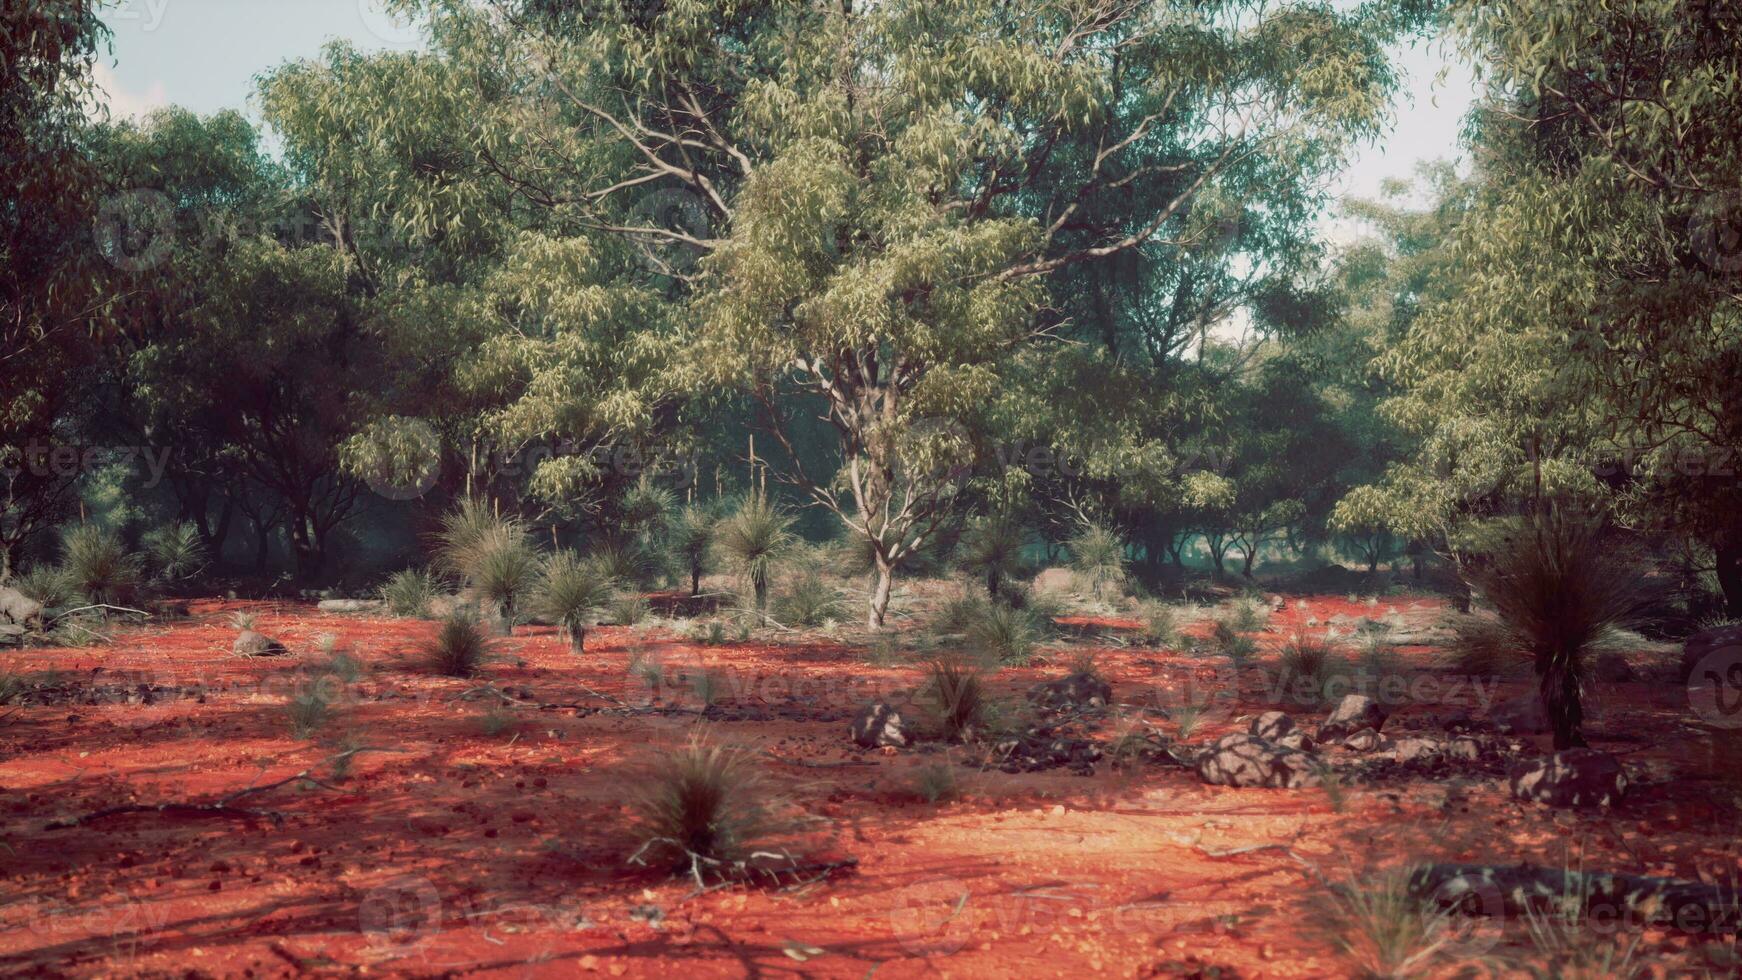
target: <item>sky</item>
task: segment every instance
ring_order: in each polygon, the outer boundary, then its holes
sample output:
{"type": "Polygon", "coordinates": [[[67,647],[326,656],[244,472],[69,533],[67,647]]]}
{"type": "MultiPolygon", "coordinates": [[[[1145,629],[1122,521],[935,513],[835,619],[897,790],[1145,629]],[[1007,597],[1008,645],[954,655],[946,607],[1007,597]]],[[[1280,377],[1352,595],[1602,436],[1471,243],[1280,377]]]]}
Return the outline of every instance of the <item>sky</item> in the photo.
{"type": "MultiPolygon", "coordinates": [[[[416,29],[385,14],[378,0],[122,0],[104,16],[113,32],[113,55],[98,68],[97,81],[107,94],[111,114],[136,117],[164,105],[177,104],[203,114],[229,108],[242,110],[258,122],[251,100],[257,75],[288,60],[313,56],[331,39],[346,39],[362,50],[410,50],[418,45],[416,29]]],[[[1397,52],[1405,83],[1399,94],[1393,130],[1374,145],[1361,148],[1330,190],[1337,197],[1378,197],[1387,178],[1412,178],[1418,164],[1439,159],[1462,159],[1457,132],[1474,96],[1475,83],[1469,68],[1438,43],[1397,52]]],[[[1330,214],[1320,227],[1332,241],[1346,240],[1356,228],[1330,214]]]]}

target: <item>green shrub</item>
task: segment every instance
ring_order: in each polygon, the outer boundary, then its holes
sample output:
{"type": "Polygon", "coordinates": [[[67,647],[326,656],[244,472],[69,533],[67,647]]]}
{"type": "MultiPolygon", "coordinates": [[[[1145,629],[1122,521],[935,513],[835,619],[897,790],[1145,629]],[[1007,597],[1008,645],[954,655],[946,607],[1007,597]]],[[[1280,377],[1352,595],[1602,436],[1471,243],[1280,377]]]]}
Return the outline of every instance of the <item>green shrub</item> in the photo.
{"type": "Polygon", "coordinates": [[[775,600],[775,619],[787,626],[816,627],[841,616],[843,600],[841,593],[815,570],[806,570],[794,578],[775,600]]]}
{"type": "Polygon", "coordinates": [[[37,564],[25,573],[15,577],[11,584],[25,595],[42,603],[45,608],[52,609],[67,607],[74,597],[73,587],[62,569],[48,564],[37,564]]]}
{"type": "Polygon", "coordinates": [[[475,675],[491,657],[491,641],[474,618],[464,614],[454,614],[443,620],[434,638],[425,646],[425,654],[432,668],[442,674],[454,677],[469,677],[475,675]]]}
{"type": "Polygon", "coordinates": [[[440,594],[439,584],[432,572],[426,569],[406,569],[395,573],[380,586],[378,593],[388,613],[393,616],[411,618],[423,618],[428,615],[430,603],[440,594]]]}
{"type": "Polygon", "coordinates": [[[1151,601],[1144,603],[1141,610],[1143,618],[1141,637],[1144,643],[1155,647],[1166,648],[1177,647],[1180,639],[1180,626],[1178,613],[1173,607],[1164,603],[1151,601]]]}
{"type": "Polygon", "coordinates": [[[633,592],[620,592],[612,599],[609,605],[610,617],[615,624],[626,627],[639,625],[646,620],[651,613],[650,603],[641,595],[633,592]]]}
{"type": "Polygon", "coordinates": [[[1221,618],[1233,631],[1241,633],[1250,633],[1259,631],[1265,628],[1270,618],[1270,608],[1261,602],[1248,598],[1231,601],[1224,607],[1221,618]]]}
{"type": "Polygon", "coordinates": [[[590,552],[588,557],[605,575],[631,589],[638,589],[652,586],[658,571],[658,563],[653,555],[642,545],[634,541],[619,538],[600,541],[590,552]]]}
{"type": "Polygon", "coordinates": [[[914,774],[914,791],[917,796],[931,804],[957,799],[961,794],[961,788],[955,767],[946,762],[932,762],[919,767],[914,774]]]}
{"type": "Polygon", "coordinates": [[[767,799],[765,778],[751,750],[719,744],[706,734],[698,733],[682,746],[660,757],[631,800],[630,811],[634,831],[642,843],[637,859],[649,859],[679,871],[703,874],[715,863],[747,857],[762,836],[774,827],[767,799]]]}
{"type": "Polygon", "coordinates": [[[1319,892],[1314,922],[1330,943],[1344,968],[1342,976],[1394,980],[1431,976],[1443,965],[1435,962],[1453,937],[1445,912],[1414,896],[1410,884],[1413,869],[1403,868],[1319,892]]]}
{"type": "Polygon", "coordinates": [[[773,570],[792,547],[792,518],[762,495],[754,493],[718,525],[715,534],[716,546],[725,563],[744,579],[752,589],[756,611],[759,615],[767,609],[768,587],[773,570]]]}
{"type": "Polygon", "coordinates": [[[292,737],[301,740],[311,739],[332,720],[333,710],[324,687],[319,676],[309,679],[293,692],[286,704],[286,715],[292,737]]]}
{"type": "Polygon", "coordinates": [[[1088,523],[1067,544],[1070,555],[1070,565],[1074,572],[1089,584],[1090,591],[1097,598],[1104,598],[1104,592],[1110,588],[1116,590],[1123,585],[1127,566],[1125,541],[1109,527],[1088,523]]]}
{"type": "Polygon", "coordinates": [[[1244,669],[1255,654],[1257,648],[1255,640],[1246,634],[1237,631],[1225,620],[1218,620],[1213,629],[1212,639],[1217,651],[1229,659],[1235,670],[1244,669]]]}
{"type": "Polygon", "coordinates": [[[477,541],[467,576],[468,580],[481,598],[494,604],[499,609],[505,631],[511,632],[516,619],[518,601],[533,589],[538,577],[539,561],[523,530],[516,525],[489,531],[477,541]]]}
{"type": "Polygon", "coordinates": [[[956,560],[958,567],[986,581],[988,598],[994,601],[1002,599],[1004,580],[1022,576],[1026,570],[1022,554],[1026,536],[1024,529],[1013,519],[999,514],[971,520],[957,545],[956,560]]]}
{"type": "Polygon", "coordinates": [[[192,523],[184,522],[154,529],[144,536],[143,543],[153,574],[162,582],[179,582],[199,572],[207,562],[206,549],[197,529],[192,523]]]}
{"type": "Polygon", "coordinates": [[[990,705],[982,674],[977,667],[959,658],[942,657],[932,661],[927,667],[928,681],[924,694],[937,713],[946,736],[952,738],[965,738],[986,725],[990,705]]]}
{"type": "Polygon", "coordinates": [[[541,614],[564,630],[574,650],[578,652],[584,651],[586,628],[615,597],[615,583],[603,566],[597,562],[579,559],[572,551],[560,550],[549,556],[544,562],[536,600],[541,614]]]}
{"type": "Polygon", "coordinates": [[[947,635],[964,634],[981,615],[988,603],[983,597],[963,591],[945,599],[931,619],[930,628],[937,633],[947,635]]]}
{"type": "Polygon", "coordinates": [[[1004,663],[1021,664],[1029,660],[1042,636],[1042,630],[1033,611],[1026,609],[1016,609],[1002,603],[986,603],[980,607],[965,633],[966,642],[972,650],[1004,663]]]}
{"type": "Polygon", "coordinates": [[[121,605],[131,601],[139,588],[142,573],[140,559],[127,551],[118,535],[92,524],[81,524],[66,532],[63,538],[62,572],[71,591],[88,603],[121,605]]]}
{"type": "Polygon", "coordinates": [[[670,535],[670,547],[673,558],[689,577],[691,596],[699,593],[701,577],[710,569],[716,519],[707,509],[693,505],[683,508],[674,523],[670,535]]]}
{"type": "Polygon", "coordinates": [[[1297,685],[1302,689],[1308,688],[1321,694],[1324,688],[1326,671],[1333,655],[1333,649],[1327,642],[1296,634],[1281,650],[1281,664],[1285,674],[1292,687],[1297,685]]]}
{"type": "Polygon", "coordinates": [[[436,559],[447,573],[462,581],[470,581],[471,572],[479,561],[487,539],[502,536],[518,530],[524,536],[524,529],[514,517],[501,515],[493,506],[479,498],[468,498],[460,502],[453,511],[443,517],[440,528],[436,535],[436,559]]]}
{"type": "Polygon", "coordinates": [[[1584,745],[1582,695],[1593,651],[1608,634],[1630,625],[1652,599],[1650,584],[1640,570],[1641,558],[1631,550],[1605,539],[1599,524],[1588,516],[1552,511],[1517,524],[1499,526],[1482,536],[1485,559],[1468,570],[1472,583],[1494,607],[1498,624],[1476,627],[1468,620],[1460,630],[1461,647],[1515,650],[1533,662],[1543,707],[1553,729],[1556,750],[1584,745]]]}

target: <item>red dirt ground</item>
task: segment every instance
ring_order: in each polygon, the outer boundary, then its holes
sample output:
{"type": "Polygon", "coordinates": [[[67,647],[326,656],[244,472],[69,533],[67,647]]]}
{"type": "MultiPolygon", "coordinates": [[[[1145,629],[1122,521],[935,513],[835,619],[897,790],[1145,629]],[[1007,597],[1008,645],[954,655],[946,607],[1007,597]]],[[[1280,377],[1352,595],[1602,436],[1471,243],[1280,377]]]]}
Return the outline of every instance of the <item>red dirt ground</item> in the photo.
{"type": "MultiPolygon", "coordinates": [[[[0,969],[13,974],[271,976],[313,974],[540,976],[871,976],[1186,976],[1214,964],[1248,977],[1342,976],[1329,944],[1302,925],[1312,877],[1284,848],[1228,851],[1282,843],[1333,880],[1415,860],[1533,861],[1725,881],[1739,871],[1736,828],[1675,684],[1644,681],[1600,689],[1592,744],[1622,753],[1640,788],[1616,813],[1553,811],[1512,801],[1494,777],[1406,780],[1347,788],[1341,812],[1326,792],[1205,787],[1189,771],[1158,766],[1017,774],[962,768],[964,799],[928,805],[912,789],[918,767],[963,756],[934,742],[888,753],[858,750],[845,736],[851,714],[871,697],[902,698],[923,682],[918,666],[872,666],[857,650],[826,642],[692,645],[658,629],[599,628],[577,656],[548,628],[520,628],[482,678],[518,701],[502,708],[474,682],[431,676],[416,658],[434,623],[319,614],[310,606],[197,602],[189,620],[122,631],[113,646],[7,653],[13,671],[57,676],[0,722],[0,840],[5,846],[0,969]],[[708,890],[630,866],[623,799],[653,747],[678,743],[698,721],[699,701],[684,679],[700,665],[725,679],[710,726],[717,736],[759,747],[784,796],[816,825],[795,841],[807,860],[857,859],[857,867],[796,885],[708,890]],[[342,693],[338,716],[313,742],[290,738],[283,702],[326,632],[368,666],[342,693]],[[289,777],[357,744],[394,750],[360,754],[343,781],[286,784],[235,804],[282,813],[282,822],[167,812],[118,815],[53,831],[48,823],[127,803],[200,802],[289,777]],[[233,658],[227,613],[246,606],[292,653],[271,659],[233,658]],[[671,683],[652,692],[629,665],[659,660],[671,683]]],[[[998,693],[1012,698],[1090,649],[1133,717],[1217,676],[1204,658],[1088,637],[996,675],[998,693]]],[[[1264,658],[1307,617],[1376,615],[1367,605],[1318,596],[1274,616],[1264,658]]],[[[1238,704],[1211,713],[1192,741],[1212,738],[1275,704],[1260,681],[1248,680],[1238,704]]],[[[1432,728],[1455,704],[1408,705],[1386,728],[1432,728]]],[[[1684,949],[1687,938],[1653,931],[1645,939],[1651,956],[1684,949]]],[[[1431,677],[1431,650],[1405,648],[1403,663],[1431,677]]],[[[1431,617],[1433,600],[1394,599],[1406,617],[1431,617]]],[[[1084,634],[1136,623],[1071,619],[1084,634]]],[[[1514,925],[1501,949],[1523,941],[1514,925]]]]}

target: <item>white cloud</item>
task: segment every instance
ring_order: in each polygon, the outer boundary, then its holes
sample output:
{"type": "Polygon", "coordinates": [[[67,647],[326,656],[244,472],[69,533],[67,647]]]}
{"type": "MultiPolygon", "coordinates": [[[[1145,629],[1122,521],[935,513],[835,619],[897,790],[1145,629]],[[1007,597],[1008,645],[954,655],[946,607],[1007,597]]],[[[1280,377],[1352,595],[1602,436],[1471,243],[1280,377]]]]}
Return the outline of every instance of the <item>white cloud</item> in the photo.
{"type": "Polygon", "coordinates": [[[153,110],[167,106],[170,102],[165,85],[162,80],[154,80],[142,91],[132,91],[123,86],[113,69],[107,63],[100,61],[94,65],[93,76],[96,104],[107,107],[111,119],[142,119],[153,110]]]}

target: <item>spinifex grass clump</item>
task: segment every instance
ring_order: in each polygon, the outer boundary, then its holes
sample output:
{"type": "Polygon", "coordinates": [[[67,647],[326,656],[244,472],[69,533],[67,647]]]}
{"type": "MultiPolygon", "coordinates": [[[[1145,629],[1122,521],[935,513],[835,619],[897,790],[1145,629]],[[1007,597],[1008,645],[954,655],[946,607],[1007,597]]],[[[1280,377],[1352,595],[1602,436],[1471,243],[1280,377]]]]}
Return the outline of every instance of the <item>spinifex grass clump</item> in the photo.
{"type": "Polygon", "coordinates": [[[597,562],[580,559],[572,551],[562,550],[549,555],[543,565],[536,601],[542,615],[562,627],[575,651],[583,652],[587,626],[596,620],[600,612],[615,596],[615,583],[606,570],[597,562]]]}
{"type": "Polygon", "coordinates": [[[1039,619],[1031,609],[1015,608],[1002,602],[988,602],[979,606],[967,626],[965,633],[966,642],[972,650],[985,656],[1006,664],[1024,664],[1033,656],[1035,648],[1042,638],[1043,632],[1039,619]]]}
{"type": "Polygon", "coordinates": [[[1068,543],[1071,568],[1088,586],[1093,596],[1098,599],[1105,598],[1109,592],[1117,590],[1124,582],[1127,564],[1125,541],[1111,528],[1095,524],[1086,524],[1068,543]]]}
{"type": "Polygon", "coordinates": [[[1493,605],[1497,618],[1463,617],[1456,621],[1460,647],[1467,658],[1496,657],[1511,652],[1529,659],[1538,678],[1541,703],[1552,728],[1557,750],[1584,745],[1582,694],[1592,654],[1606,636],[1629,625],[1650,600],[1649,584],[1641,572],[1638,556],[1604,538],[1599,524],[1589,517],[1556,510],[1490,531],[1483,542],[1486,559],[1467,570],[1472,585],[1493,605]]]}
{"type": "Polygon", "coordinates": [[[1169,648],[1177,646],[1180,640],[1180,628],[1179,615],[1173,606],[1158,601],[1148,601],[1142,607],[1143,625],[1140,637],[1145,644],[1156,647],[1169,648]]]}
{"type": "Polygon", "coordinates": [[[716,546],[724,562],[750,585],[758,618],[766,611],[769,586],[774,569],[792,546],[792,518],[761,494],[753,494],[742,502],[739,508],[719,523],[715,530],[716,546]]]}
{"type": "Polygon", "coordinates": [[[195,526],[190,521],[154,529],[144,535],[142,542],[153,574],[159,582],[167,584],[181,582],[199,572],[207,562],[206,549],[195,526]]]}
{"type": "Polygon", "coordinates": [[[532,588],[537,578],[538,562],[523,524],[514,517],[501,515],[481,500],[467,499],[445,518],[437,535],[437,559],[443,567],[466,584],[480,599],[496,605],[505,631],[512,631],[517,602],[532,588]]]}
{"type": "Polygon", "coordinates": [[[94,524],[80,524],[66,533],[63,540],[62,572],[69,589],[80,598],[91,604],[123,604],[133,599],[141,583],[142,572],[140,559],[127,551],[119,536],[94,524]]]}
{"type": "Polygon", "coordinates": [[[990,702],[981,670],[974,664],[960,657],[941,657],[932,661],[927,668],[928,681],[924,691],[926,699],[937,713],[945,735],[953,739],[967,739],[987,722],[990,702]]]}
{"type": "Polygon", "coordinates": [[[1342,975],[1373,980],[1400,980],[1431,975],[1444,964],[1436,962],[1454,936],[1445,912],[1415,895],[1411,887],[1411,868],[1400,868],[1319,893],[1314,919],[1344,967],[1342,975]]]}
{"type": "Polygon", "coordinates": [[[981,578],[986,582],[988,598],[994,601],[1003,598],[1003,584],[1008,579],[1020,577],[1026,571],[1022,553],[1026,535],[1024,529],[1014,519],[1001,515],[976,518],[970,522],[957,546],[956,559],[958,565],[967,572],[981,578]]]}
{"type": "Polygon", "coordinates": [[[775,619],[787,627],[815,627],[840,618],[843,612],[841,591],[825,580],[817,570],[808,569],[795,576],[775,600],[775,619]]]}
{"type": "Polygon", "coordinates": [[[426,657],[432,668],[439,673],[453,677],[469,677],[475,675],[491,657],[491,641],[474,617],[464,614],[454,614],[443,620],[435,636],[425,647],[426,657]]]}
{"type": "Polygon", "coordinates": [[[379,595],[388,613],[394,616],[412,618],[422,618],[428,615],[430,604],[439,593],[439,585],[435,577],[428,569],[404,569],[389,577],[379,589],[379,595]]]}
{"type": "Polygon", "coordinates": [[[720,743],[706,732],[693,734],[685,744],[658,757],[629,804],[634,833],[641,843],[634,859],[640,863],[653,863],[701,878],[722,864],[747,857],[764,837],[775,829],[765,778],[752,750],[720,743]]]}
{"type": "Polygon", "coordinates": [[[621,626],[636,626],[645,621],[651,614],[651,607],[646,598],[632,591],[619,592],[610,602],[608,609],[612,623],[621,626]]]}
{"type": "Polygon", "coordinates": [[[307,679],[294,690],[286,704],[286,716],[293,737],[300,740],[311,739],[332,719],[333,711],[326,684],[320,676],[307,679]]]}
{"type": "Polygon", "coordinates": [[[1313,703],[1322,699],[1328,670],[1334,653],[1330,644],[1325,640],[1297,634],[1286,643],[1281,652],[1281,664],[1285,681],[1290,691],[1313,703]]]}
{"type": "Polygon", "coordinates": [[[1216,649],[1227,658],[1236,670],[1242,670],[1248,665],[1256,652],[1256,641],[1251,637],[1237,630],[1226,620],[1218,620],[1213,627],[1212,638],[1216,649]]]}

